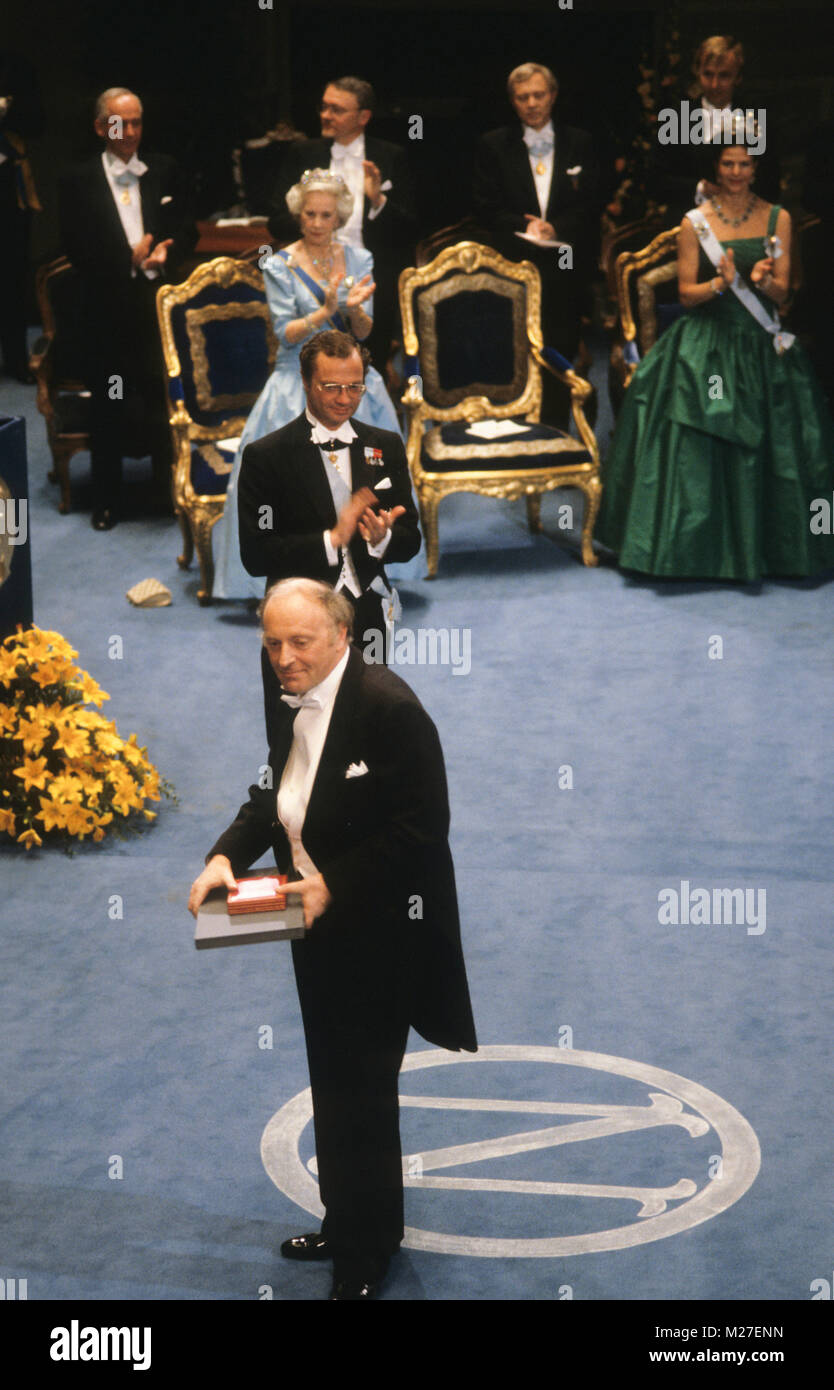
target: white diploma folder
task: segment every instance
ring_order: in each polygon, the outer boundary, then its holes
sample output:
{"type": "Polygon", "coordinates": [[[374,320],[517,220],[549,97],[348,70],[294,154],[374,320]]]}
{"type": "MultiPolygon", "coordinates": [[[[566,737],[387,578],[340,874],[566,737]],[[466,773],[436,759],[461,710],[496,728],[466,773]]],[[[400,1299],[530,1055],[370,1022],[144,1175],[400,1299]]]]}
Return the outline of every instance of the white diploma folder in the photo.
{"type": "Polygon", "coordinates": [[[305,932],[301,899],[289,896],[286,908],[252,913],[229,914],[226,903],[226,889],[211,893],[199,908],[194,939],[196,949],[203,949],[302,938],[305,932]]]}

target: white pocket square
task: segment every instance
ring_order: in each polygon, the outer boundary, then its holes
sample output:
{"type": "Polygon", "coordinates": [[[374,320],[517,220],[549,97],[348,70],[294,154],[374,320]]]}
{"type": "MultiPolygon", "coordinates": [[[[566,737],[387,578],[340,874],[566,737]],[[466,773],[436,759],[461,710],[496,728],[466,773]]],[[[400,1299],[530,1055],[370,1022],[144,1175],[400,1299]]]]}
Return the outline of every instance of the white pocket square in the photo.
{"type": "Polygon", "coordinates": [[[346,769],[345,778],[353,778],[362,776],[368,773],[368,768],[364,761],[357,763],[353,763],[346,769]]]}
{"type": "Polygon", "coordinates": [[[166,195],[161,198],[160,203],[162,205],[169,203],[173,200],[171,195],[166,195]]]}
{"type": "Polygon", "coordinates": [[[386,477],[374,482],[374,490],[388,489],[392,487],[392,484],[390,479],[386,477]]]}
{"type": "Polygon", "coordinates": [[[385,192],[390,191],[393,187],[392,183],[390,179],[387,179],[380,184],[380,191],[385,192]]]}

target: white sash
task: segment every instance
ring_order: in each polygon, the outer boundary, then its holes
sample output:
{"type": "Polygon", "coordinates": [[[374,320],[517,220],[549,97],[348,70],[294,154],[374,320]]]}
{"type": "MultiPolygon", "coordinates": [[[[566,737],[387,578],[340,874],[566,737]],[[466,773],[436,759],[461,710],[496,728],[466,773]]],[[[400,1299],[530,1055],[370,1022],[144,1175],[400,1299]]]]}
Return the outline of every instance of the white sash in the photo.
{"type": "Polygon", "coordinates": [[[382,600],[383,616],[387,633],[387,650],[389,663],[393,652],[394,634],[396,623],[401,618],[402,610],[400,598],[396,588],[387,586],[381,576],[377,576],[369,586],[369,590],[378,594],[382,600]]]}
{"type": "MultiPolygon", "coordinates": [[[[752,290],[737,272],[729,288],[757,321],[773,337],[774,349],[780,354],[790,348],[795,340],[795,335],[782,330],[778,316],[771,316],[752,290]]],[[[686,212],[686,217],[690,220],[706,255],[717,270],[724,255],[724,250],[699,208],[686,212]]]]}

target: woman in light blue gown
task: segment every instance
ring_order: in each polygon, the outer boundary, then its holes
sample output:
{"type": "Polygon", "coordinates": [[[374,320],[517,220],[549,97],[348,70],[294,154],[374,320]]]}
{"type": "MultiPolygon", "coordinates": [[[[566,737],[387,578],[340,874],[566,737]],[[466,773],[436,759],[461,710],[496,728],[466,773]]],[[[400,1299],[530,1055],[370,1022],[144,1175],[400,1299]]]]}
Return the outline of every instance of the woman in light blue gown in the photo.
{"type": "MultiPolygon", "coordinates": [[[[266,295],[278,346],[274,370],[251,411],[242,434],[231,473],[222,516],[214,528],[215,579],[212,592],[215,598],[261,598],[264,579],[248,575],[242,564],[239,551],[237,491],[244,446],[289,423],[304,411],[306,403],[299,363],[301,347],[314,334],[330,327],[349,332],[359,341],[366,339],[372,329],[373,260],[369,251],[338,243],[336,233],[351,215],[353,196],[342,179],[324,169],[309,170],[287,194],[287,206],[298,220],[302,236],[297,242],[271,256],[263,266],[266,295]]],[[[356,420],[392,431],[400,428],[394,407],[378,372],[370,366],[365,377],[366,390],[355,412],[356,420]]]]}

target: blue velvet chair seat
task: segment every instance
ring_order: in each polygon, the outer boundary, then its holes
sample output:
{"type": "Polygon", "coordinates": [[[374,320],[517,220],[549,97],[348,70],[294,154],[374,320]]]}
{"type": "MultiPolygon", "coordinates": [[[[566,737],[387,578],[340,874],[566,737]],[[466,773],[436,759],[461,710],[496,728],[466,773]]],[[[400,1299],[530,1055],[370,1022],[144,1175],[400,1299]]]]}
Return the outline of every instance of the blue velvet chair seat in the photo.
{"type": "Polygon", "coordinates": [[[191,480],[195,493],[204,496],[215,496],[224,495],[227,489],[233,457],[217,449],[217,445],[207,442],[191,442],[191,480]]]}
{"type": "Polygon", "coordinates": [[[581,554],[584,565],[596,565],[591,539],[601,491],[598,448],[583,408],[593,389],[555,350],[543,347],[540,321],[541,277],[529,261],[510,261],[488,246],[466,240],[441,250],[428,264],[404,269],[398,281],[407,382],[403,400],[408,420],[407,459],[417,494],[425,543],[428,579],[436,576],[439,552],[437,513],[441,501],[459,491],[508,500],[524,498],[530,531],[541,532],[541,498],[560,486],[581,490],[585,501],[582,519],[581,554]],[[543,371],[553,375],[569,394],[574,435],[540,422],[543,371]],[[484,438],[477,431],[482,421],[494,435],[484,438]],[[517,427],[504,435],[506,425],[517,427]]]}
{"type": "Polygon", "coordinates": [[[538,470],[558,464],[567,465],[591,463],[591,453],[563,430],[540,423],[530,424],[521,418],[513,422],[525,426],[525,434],[514,434],[503,440],[486,440],[470,433],[468,421],[451,421],[432,428],[425,435],[421,463],[427,473],[494,470],[499,471],[538,470]],[[520,447],[527,444],[536,446],[528,451],[520,447]]]}

